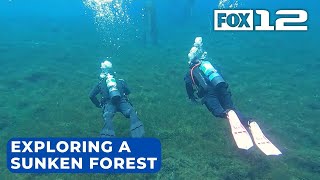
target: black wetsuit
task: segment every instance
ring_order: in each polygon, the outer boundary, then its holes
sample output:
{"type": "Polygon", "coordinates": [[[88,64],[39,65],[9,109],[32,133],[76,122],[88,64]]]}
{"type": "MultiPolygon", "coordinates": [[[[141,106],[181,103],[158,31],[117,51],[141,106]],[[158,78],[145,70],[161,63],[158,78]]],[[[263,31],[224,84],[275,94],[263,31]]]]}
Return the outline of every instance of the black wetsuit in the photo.
{"type": "Polygon", "coordinates": [[[228,84],[225,82],[217,84],[215,87],[198,67],[196,67],[193,72],[193,81],[189,70],[184,79],[185,81],[186,89],[188,96],[191,101],[196,101],[197,97],[195,96],[196,88],[199,90],[197,94],[198,98],[202,98],[201,102],[206,105],[207,109],[216,117],[225,118],[227,117],[227,110],[234,110],[237,114],[242,123],[247,124],[248,119],[244,116],[240,112],[236,110],[231,97],[231,93],[228,89],[228,84]],[[197,76],[203,78],[203,80],[207,86],[205,87],[201,84],[200,80],[198,80],[197,76]],[[194,79],[195,85],[193,82],[194,79]]]}
{"type": "Polygon", "coordinates": [[[116,102],[112,102],[109,96],[109,91],[105,79],[101,79],[97,85],[92,89],[89,96],[93,104],[97,107],[103,109],[104,126],[101,132],[101,137],[111,137],[115,136],[115,132],[113,126],[112,120],[116,112],[121,112],[126,118],[130,118],[131,124],[130,128],[132,137],[142,137],[144,133],[143,124],[139,119],[134,109],[131,104],[128,100],[127,95],[129,95],[130,91],[127,85],[124,80],[117,80],[117,88],[121,94],[121,98],[116,102]],[[101,95],[101,100],[99,101],[96,96],[99,94],[101,95]],[[139,129],[139,132],[135,131],[139,129]]]}

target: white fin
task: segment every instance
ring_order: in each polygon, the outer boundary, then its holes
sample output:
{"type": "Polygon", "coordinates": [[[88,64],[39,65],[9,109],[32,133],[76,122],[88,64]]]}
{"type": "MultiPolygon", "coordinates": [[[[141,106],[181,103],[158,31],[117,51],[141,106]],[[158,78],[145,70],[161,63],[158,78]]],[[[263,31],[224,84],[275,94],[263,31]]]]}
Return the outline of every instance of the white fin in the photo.
{"type": "Polygon", "coordinates": [[[234,111],[230,110],[228,113],[228,117],[232,133],[234,139],[238,147],[238,148],[247,150],[253,146],[253,143],[251,138],[248,132],[245,128],[241,123],[237,115],[234,111]]]}
{"type": "Polygon", "coordinates": [[[251,122],[250,125],[250,129],[255,143],[261,151],[267,155],[278,155],[282,154],[277,147],[274,146],[264,135],[259,126],[256,122],[251,122]]]}

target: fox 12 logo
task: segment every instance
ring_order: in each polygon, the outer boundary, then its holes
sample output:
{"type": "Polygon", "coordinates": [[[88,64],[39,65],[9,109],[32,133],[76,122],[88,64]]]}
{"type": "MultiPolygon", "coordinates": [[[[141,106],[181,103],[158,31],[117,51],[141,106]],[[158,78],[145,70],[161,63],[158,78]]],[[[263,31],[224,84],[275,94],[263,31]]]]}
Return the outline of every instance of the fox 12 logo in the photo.
{"type": "Polygon", "coordinates": [[[270,18],[271,20],[269,11],[265,10],[214,10],[214,30],[217,31],[307,31],[309,27],[305,24],[308,19],[308,15],[307,11],[303,10],[279,10],[275,12],[277,16],[275,21],[271,26],[270,18]]]}

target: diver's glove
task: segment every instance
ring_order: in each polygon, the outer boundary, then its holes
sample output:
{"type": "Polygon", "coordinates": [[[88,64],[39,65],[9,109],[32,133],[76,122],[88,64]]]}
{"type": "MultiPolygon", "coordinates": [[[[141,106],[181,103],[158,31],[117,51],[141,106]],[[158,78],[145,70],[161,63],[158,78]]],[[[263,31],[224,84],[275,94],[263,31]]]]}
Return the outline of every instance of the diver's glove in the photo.
{"type": "Polygon", "coordinates": [[[95,104],[97,108],[102,108],[104,106],[102,102],[98,102],[100,103],[98,104],[99,103],[95,104]]]}
{"type": "Polygon", "coordinates": [[[190,98],[190,101],[194,103],[198,103],[197,102],[196,98],[190,98]]]}
{"type": "Polygon", "coordinates": [[[104,105],[100,102],[99,104],[96,104],[97,109],[98,108],[102,108],[103,106],[104,105]]]}
{"type": "Polygon", "coordinates": [[[91,99],[93,104],[98,108],[100,108],[104,105],[100,102],[99,101],[97,98],[93,98],[91,99]]]}
{"type": "Polygon", "coordinates": [[[196,105],[200,104],[198,100],[197,102],[197,100],[194,96],[193,98],[189,98],[191,103],[191,104],[196,105]]]}

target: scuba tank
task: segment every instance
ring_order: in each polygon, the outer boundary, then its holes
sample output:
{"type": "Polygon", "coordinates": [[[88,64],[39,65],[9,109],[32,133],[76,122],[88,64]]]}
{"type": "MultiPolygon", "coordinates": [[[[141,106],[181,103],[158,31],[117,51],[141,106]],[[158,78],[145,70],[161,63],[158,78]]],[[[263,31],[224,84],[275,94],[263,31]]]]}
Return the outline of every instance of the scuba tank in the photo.
{"type": "Polygon", "coordinates": [[[108,73],[106,77],[106,82],[109,92],[109,96],[112,102],[117,102],[120,98],[121,96],[119,90],[118,91],[116,80],[113,75],[112,75],[108,73]]]}
{"type": "Polygon", "coordinates": [[[203,60],[207,58],[207,53],[202,47],[203,43],[202,42],[202,37],[196,37],[194,45],[191,49],[188,55],[189,59],[189,64],[192,68],[191,69],[191,76],[193,83],[194,84],[195,84],[195,80],[194,80],[193,76],[197,79],[200,86],[204,89],[206,89],[208,84],[206,82],[208,81],[214,87],[221,83],[225,83],[225,81],[209,61],[207,61],[203,60]]]}
{"type": "Polygon", "coordinates": [[[196,79],[200,87],[203,87],[202,88],[202,90],[206,91],[207,91],[208,87],[207,81],[203,72],[198,68],[197,67],[201,64],[198,64],[196,65],[192,68],[190,72],[191,74],[192,81],[195,88],[197,89],[198,93],[202,93],[198,91],[201,91],[201,89],[197,88],[197,86],[195,86],[196,82],[195,81],[196,79]]]}
{"type": "Polygon", "coordinates": [[[209,61],[202,61],[200,65],[199,64],[199,68],[209,80],[212,84],[212,85],[216,86],[220,83],[225,83],[225,81],[222,77],[212,65],[209,61]]]}

